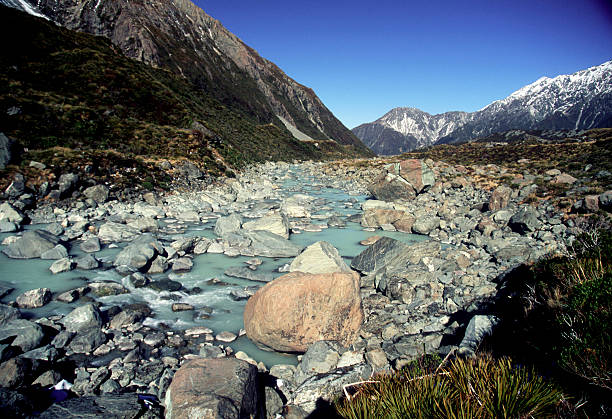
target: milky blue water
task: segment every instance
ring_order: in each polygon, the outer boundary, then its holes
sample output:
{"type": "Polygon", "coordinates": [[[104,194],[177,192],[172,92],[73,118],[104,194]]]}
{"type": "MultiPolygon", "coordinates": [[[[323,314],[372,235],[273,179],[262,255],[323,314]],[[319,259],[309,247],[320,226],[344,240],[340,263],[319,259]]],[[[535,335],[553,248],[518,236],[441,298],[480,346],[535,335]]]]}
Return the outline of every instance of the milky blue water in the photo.
{"type": "MultiPolygon", "coordinates": [[[[194,256],[192,271],[180,274],[168,273],[151,276],[153,280],[167,278],[181,282],[183,290],[176,292],[159,292],[146,288],[134,288],[114,270],[81,271],[77,270],[54,275],[48,269],[53,261],[36,259],[30,260],[13,260],[0,253],[0,281],[10,284],[15,290],[1,301],[7,303],[26,290],[42,287],[50,288],[55,294],[84,285],[89,281],[113,281],[122,283],[130,290],[130,294],[97,298],[105,305],[121,305],[134,302],[146,302],[154,312],[153,319],[147,319],[146,324],[156,326],[162,323],[174,329],[184,329],[198,325],[211,328],[214,332],[229,331],[237,334],[243,327],[243,312],[246,301],[235,301],[229,296],[232,290],[262,284],[257,282],[224,276],[224,271],[232,266],[245,266],[249,257],[231,257],[221,254],[205,254],[194,256]],[[195,311],[172,312],[171,307],[174,302],[188,303],[195,307],[195,311]],[[203,313],[209,314],[209,318],[200,318],[203,313]]],[[[366,196],[350,196],[340,190],[322,187],[314,177],[304,176],[298,180],[299,173],[294,172],[291,178],[282,183],[282,192],[286,197],[296,193],[308,194],[316,199],[324,199],[313,214],[312,224],[326,225],[326,219],[317,219],[317,215],[326,216],[332,215],[347,216],[360,212],[360,203],[365,200],[366,196]]],[[[317,241],[327,241],[336,247],[347,263],[366,248],[358,243],[374,234],[388,236],[407,242],[421,241],[423,237],[398,232],[364,231],[359,224],[348,222],[346,228],[324,228],[319,232],[303,232],[291,235],[290,241],[305,247],[317,241]]],[[[277,363],[296,364],[295,356],[262,351],[258,348],[244,335],[229,345],[236,350],[242,350],[257,361],[263,361],[268,367],[277,363]]],[[[23,310],[26,316],[36,318],[60,313],[67,314],[79,303],[69,304],[54,301],[39,309],[23,310]]],[[[262,258],[263,264],[258,267],[257,273],[271,273],[279,277],[278,268],[291,262],[291,258],[262,258]]],[[[214,223],[188,225],[184,235],[215,238],[213,230],[214,223]]],[[[120,250],[104,248],[96,257],[111,261],[120,250]]],[[[75,256],[82,253],[76,244],[69,254],[75,256]]],[[[0,234],[1,241],[10,234],[0,234]]]]}

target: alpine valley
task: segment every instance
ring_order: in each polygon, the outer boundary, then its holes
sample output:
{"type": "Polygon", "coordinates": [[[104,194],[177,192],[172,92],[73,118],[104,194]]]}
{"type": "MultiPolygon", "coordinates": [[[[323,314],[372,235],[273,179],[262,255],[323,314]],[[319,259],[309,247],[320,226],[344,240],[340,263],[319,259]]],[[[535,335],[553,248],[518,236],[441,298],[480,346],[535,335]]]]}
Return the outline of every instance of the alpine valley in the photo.
{"type": "Polygon", "coordinates": [[[562,75],[552,78],[544,77],[516,91],[506,98],[494,102],[475,112],[449,112],[433,115],[415,108],[395,108],[374,122],[362,124],[354,128],[353,132],[369,147],[379,155],[393,155],[438,143],[445,144],[469,141],[496,133],[512,130],[572,130],[577,131],[612,126],[612,60],[599,65],[568,75],[562,75]]]}

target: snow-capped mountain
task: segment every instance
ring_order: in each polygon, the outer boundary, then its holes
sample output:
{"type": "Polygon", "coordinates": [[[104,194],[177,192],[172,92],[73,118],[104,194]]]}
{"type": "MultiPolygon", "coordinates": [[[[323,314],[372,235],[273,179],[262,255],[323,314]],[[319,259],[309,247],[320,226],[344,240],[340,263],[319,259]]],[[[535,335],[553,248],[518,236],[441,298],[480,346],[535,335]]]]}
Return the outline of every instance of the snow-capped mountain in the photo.
{"type": "Polygon", "coordinates": [[[396,154],[420,147],[436,143],[450,143],[467,141],[499,132],[515,129],[531,130],[536,129],[569,129],[578,130],[612,126],[612,60],[600,65],[568,75],[562,75],[552,78],[544,77],[516,91],[506,98],[492,103],[480,110],[472,113],[454,112],[432,115],[413,108],[396,108],[374,122],[356,127],[352,131],[367,145],[379,154],[396,154]]]}

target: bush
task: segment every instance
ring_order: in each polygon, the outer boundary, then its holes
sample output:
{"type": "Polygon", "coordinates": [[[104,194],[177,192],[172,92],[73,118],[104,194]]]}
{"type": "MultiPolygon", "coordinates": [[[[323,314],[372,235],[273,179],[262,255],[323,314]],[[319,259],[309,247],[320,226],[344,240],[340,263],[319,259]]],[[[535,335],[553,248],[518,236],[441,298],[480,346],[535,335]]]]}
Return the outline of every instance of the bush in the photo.
{"type": "Polygon", "coordinates": [[[442,368],[425,375],[418,375],[422,370],[418,368],[408,368],[394,374],[378,376],[370,382],[365,384],[351,397],[338,400],[335,405],[338,413],[345,418],[497,418],[555,417],[558,406],[563,399],[563,395],[560,390],[526,367],[514,366],[507,358],[495,360],[485,355],[475,359],[456,359],[448,367],[442,368]]]}

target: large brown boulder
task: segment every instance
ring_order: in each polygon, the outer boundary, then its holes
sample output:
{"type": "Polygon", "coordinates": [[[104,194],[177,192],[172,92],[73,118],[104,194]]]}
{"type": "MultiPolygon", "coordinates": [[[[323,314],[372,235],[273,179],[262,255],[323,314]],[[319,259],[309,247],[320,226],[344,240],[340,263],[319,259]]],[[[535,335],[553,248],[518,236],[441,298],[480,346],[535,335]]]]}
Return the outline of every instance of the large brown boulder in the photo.
{"type": "Polygon", "coordinates": [[[398,167],[399,175],[413,186],[416,192],[419,193],[423,191],[426,187],[432,187],[435,183],[435,177],[433,172],[429,166],[424,161],[417,159],[408,159],[400,162],[398,167]]]}
{"type": "Polygon", "coordinates": [[[263,407],[258,389],[257,374],[257,368],[247,362],[234,358],[199,358],[187,362],[181,366],[174,376],[165,397],[165,418],[170,419],[181,419],[196,418],[225,419],[262,417],[263,407]]]}
{"type": "Polygon", "coordinates": [[[385,173],[381,174],[372,184],[368,186],[368,190],[376,199],[386,201],[409,200],[435,184],[435,176],[433,171],[424,161],[417,159],[410,159],[395,163],[385,166],[385,173]]]}
{"type": "Polygon", "coordinates": [[[278,351],[289,352],[305,352],[312,343],[322,340],[336,341],[346,346],[353,342],[357,336],[363,321],[363,314],[359,289],[359,275],[355,272],[342,272],[322,274],[307,274],[300,272],[293,272],[280,277],[261,288],[248,300],[244,312],[244,322],[247,335],[255,343],[278,351]]]}

